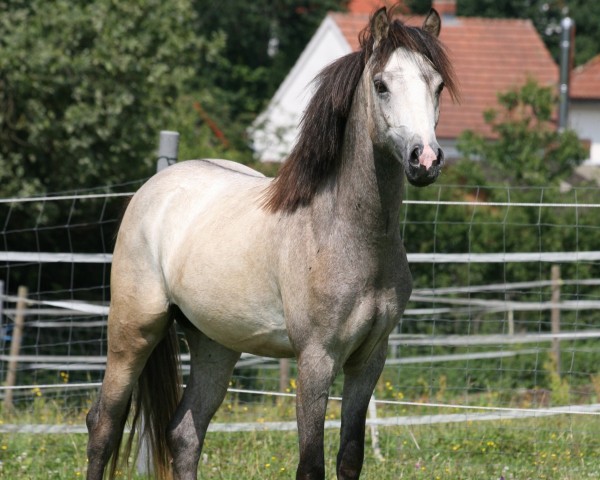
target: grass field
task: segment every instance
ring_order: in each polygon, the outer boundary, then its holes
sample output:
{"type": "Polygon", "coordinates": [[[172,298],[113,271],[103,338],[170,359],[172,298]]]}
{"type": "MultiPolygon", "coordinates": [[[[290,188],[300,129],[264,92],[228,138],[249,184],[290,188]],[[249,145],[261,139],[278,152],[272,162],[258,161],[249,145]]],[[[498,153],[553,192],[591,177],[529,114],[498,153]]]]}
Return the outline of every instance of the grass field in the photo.
{"type": "MultiPolygon", "coordinates": [[[[362,478],[382,480],[412,479],[443,480],[571,480],[600,479],[600,415],[545,415],[515,420],[471,421],[412,426],[379,427],[379,439],[383,462],[375,458],[368,433],[366,456],[362,478]]],[[[472,366],[469,372],[486,373],[495,382],[492,387],[473,389],[474,393],[466,395],[460,368],[436,368],[436,378],[426,380],[421,371],[404,368],[403,386],[394,368],[385,372],[376,389],[376,398],[393,403],[378,406],[378,417],[422,417],[426,415],[464,414],[465,410],[402,403],[406,391],[410,400],[423,403],[444,403],[490,407],[551,408],[560,405],[597,403],[600,395],[600,375],[588,376],[588,384],[570,386],[566,379],[573,380],[574,376],[557,377],[549,368],[544,388],[520,389],[506,383],[508,374],[492,376],[492,367],[479,362],[477,372],[472,366]]],[[[200,465],[200,478],[225,480],[294,479],[297,457],[297,432],[252,431],[232,433],[209,432],[200,465]]],[[[83,434],[46,434],[0,433],[0,479],[23,480],[77,479],[85,477],[87,435],[83,434]]],[[[0,403],[0,424],[51,425],[84,425],[86,412],[95,396],[94,390],[80,396],[53,396],[33,387],[28,397],[21,398],[16,413],[3,412],[0,403]]],[[[294,420],[294,399],[262,397],[233,393],[228,396],[214,419],[215,423],[250,422],[262,423],[294,420]]],[[[339,431],[332,428],[326,432],[327,479],[335,479],[335,462],[339,431]]],[[[327,420],[340,420],[340,402],[330,401],[327,420]]],[[[260,387],[271,391],[278,378],[267,373],[261,379],[266,383],[260,387]]],[[[512,377],[526,367],[519,364],[510,370],[512,377]]],[[[290,392],[296,389],[295,381],[290,379],[290,392]]]]}
{"type": "MultiPolygon", "coordinates": [[[[530,479],[575,480],[600,478],[600,421],[597,416],[557,416],[534,419],[485,422],[469,422],[421,426],[380,428],[379,438],[384,461],[375,459],[369,442],[363,474],[364,479],[458,479],[469,480],[530,479]]],[[[297,456],[295,432],[260,432],[209,433],[200,466],[200,479],[270,479],[293,478],[297,456]]],[[[0,434],[0,478],[38,480],[84,478],[86,469],[85,445],[87,439],[85,434],[12,434],[0,434]]],[[[338,430],[328,430],[326,437],[327,478],[333,480],[338,430]]]]}

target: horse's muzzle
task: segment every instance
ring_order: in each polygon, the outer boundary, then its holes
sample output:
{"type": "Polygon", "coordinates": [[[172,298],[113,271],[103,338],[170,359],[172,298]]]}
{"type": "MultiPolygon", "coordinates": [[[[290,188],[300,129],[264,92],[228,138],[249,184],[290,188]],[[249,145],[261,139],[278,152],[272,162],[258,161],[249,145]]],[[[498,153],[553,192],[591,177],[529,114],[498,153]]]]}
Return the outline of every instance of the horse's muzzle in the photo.
{"type": "Polygon", "coordinates": [[[407,158],[406,173],[408,181],[413,185],[418,186],[425,186],[434,182],[441,172],[444,161],[444,153],[437,143],[434,142],[429,145],[424,145],[419,143],[411,145],[407,158]]]}

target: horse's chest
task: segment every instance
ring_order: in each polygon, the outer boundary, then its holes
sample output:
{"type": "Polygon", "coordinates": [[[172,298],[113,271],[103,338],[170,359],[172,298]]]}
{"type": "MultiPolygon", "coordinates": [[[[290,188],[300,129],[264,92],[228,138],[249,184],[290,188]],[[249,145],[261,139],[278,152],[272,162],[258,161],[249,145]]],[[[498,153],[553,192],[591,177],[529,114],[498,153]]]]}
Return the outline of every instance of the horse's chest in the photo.
{"type": "Polygon", "coordinates": [[[390,262],[394,268],[386,268],[378,270],[379,274],[366,278],[358,276],[355,285],[346,292],[345,300],[351,307],[347,314],[346,318],[340,318],[341,324],[347,333],[342,337],[348,339],[348,348],[353,351],[370,351],[379,343],[386,340],[389,335],[397,325],[408,301],[412,290],[412,280],[406,264],[401,256],[390,262]]]}

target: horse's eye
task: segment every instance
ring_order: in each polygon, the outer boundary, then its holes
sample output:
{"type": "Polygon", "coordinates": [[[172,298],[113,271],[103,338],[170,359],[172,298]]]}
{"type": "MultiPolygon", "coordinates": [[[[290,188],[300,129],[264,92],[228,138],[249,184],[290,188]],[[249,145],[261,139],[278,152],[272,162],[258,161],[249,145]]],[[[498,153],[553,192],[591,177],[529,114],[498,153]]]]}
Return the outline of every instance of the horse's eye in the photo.
{"type": "Polygon", "coordinates": [[[379,78],[375,78],[373,84],[377,94],[382,95],[389,92],[389,90],[386,85],[384,81],[379,78]]]}
{"type": "Polygon", "coordinates": [[[436,91],[436,96],[440,96],[444,88],[445,84],[442,82],[438,87],[436,91]]]}

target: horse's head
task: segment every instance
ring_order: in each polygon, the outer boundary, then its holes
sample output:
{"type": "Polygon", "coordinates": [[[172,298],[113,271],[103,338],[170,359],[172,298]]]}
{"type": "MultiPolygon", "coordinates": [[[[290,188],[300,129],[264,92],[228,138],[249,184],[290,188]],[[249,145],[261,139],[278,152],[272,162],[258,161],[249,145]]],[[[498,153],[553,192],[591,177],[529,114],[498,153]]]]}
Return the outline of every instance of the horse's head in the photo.
{"type": "Polygon", "coordinates": [[[403,26],[399,21],[392,21],[386,9],[382,8],[372,17],[368,41],[372,51],[366,72],[367,89],[371,114],[370,133],[375,148],[392,156],[403,165],[407,177],[410,183],[417,186],[424,186],[436,181],[444,162],[444,154],[436,140],[435,129],[438,121],[440,96],[443,88],[449,83],[452,92],[453,85],[451,68],[447,57],[437,38],[440,31],[441,21],[437,11],[431,10],[421,29],[403,26]]]}

